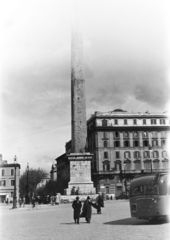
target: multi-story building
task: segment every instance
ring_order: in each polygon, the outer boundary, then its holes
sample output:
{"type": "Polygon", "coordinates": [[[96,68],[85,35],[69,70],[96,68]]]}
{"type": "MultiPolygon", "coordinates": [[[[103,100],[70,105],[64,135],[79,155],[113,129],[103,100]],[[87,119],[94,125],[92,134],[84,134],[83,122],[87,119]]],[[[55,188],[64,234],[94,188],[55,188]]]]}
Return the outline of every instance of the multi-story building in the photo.
{"type": "Polygon", "coordinates": [[[16,194],[17,200],[19,197],[19,187],[20,169],[20,164],[16,163],[8,163],[5,159],[3,162],[2,157],[2,155],[0,155],[0,202],[3,202],[7,200],[8,198],[8,202],[13,202],[14,191],[15,181],[15,168],[16,170],[16,194]]]}
{"type": "Polygon", "coordinates": [[[142,113],[129,113],[120,109],[109,112],[95,112],[87,122],[88,140],[88,151],[94,154],[94,160],[92,166],[92,177],[97,191],[100,191],[102,186],[106,189],[106,193],[114,193],[119,190],[122,190],[124,184],[121,184],[123,178],[125,181],[126,187],[128,182],[137,175],[146,174],[150,172],[165,171],[169,169],[169,157],[167,149],[167,142],[170,136],[170,123],[166,113],[157,114],[159,113],[153,114],[148,112],[142,113]]]}

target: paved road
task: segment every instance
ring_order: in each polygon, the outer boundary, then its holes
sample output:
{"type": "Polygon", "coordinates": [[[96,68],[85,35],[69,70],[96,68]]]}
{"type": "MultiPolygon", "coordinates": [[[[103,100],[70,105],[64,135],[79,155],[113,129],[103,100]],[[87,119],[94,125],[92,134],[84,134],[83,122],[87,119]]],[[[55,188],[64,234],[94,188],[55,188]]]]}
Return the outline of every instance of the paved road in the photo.
{"type": "Polygon", "coordinates": [[[70,204],[61,204],[58,206],[52,206],[44,205],[38,210],[31,210],[27,206],[21,209],[9,210],[9,206],[5,206],[1,207],[1,213],[0,235],[2,240],[74,240],[91,240],[95,239],[100,240],[129,240],[170,240],[170,222],[151,223],[147,221],[134,219],[130,217],[129,204],[127,200],[115,200],[111,201],[106,201],[101,215],[96,214],[96,210],[93,208],[92,220],[88,225],[82,217],[79,225],[75,224],[73,220],[73,212],[70,204]]]}

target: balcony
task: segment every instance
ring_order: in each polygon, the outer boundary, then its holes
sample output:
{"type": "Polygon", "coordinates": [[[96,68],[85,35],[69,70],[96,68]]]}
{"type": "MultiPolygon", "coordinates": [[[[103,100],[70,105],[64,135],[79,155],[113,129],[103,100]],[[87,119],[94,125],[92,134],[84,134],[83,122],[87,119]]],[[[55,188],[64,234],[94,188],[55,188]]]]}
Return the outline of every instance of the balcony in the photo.
{"type": "MultiPolygon", "coordinates": [[[[131,169],[133,170],[122,170],[122,174],[130,175],[131,174],[146,174],[151,173],[151,169],[135,170],[131,169]]],[[[93,175],[115,175],[120,174],[120,170],[117,170],[114,169],[110,170],[103,171],[103,170],[98,171],[94,171],[92,174],[93,175]]],[[[162,172],[166,172],[170,171],[170,169],[152,169],[152,173],[162,172]]]]}

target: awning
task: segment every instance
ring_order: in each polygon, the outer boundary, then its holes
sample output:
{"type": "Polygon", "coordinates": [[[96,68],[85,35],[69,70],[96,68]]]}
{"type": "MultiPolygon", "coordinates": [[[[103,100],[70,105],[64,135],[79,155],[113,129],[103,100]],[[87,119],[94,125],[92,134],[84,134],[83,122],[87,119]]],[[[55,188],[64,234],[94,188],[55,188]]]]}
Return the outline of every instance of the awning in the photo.
{"type": "Polygon", "coordinates": [[[127,159],[123,161],[125,162],[123,163],[131,163],[131,160],[127,159]]]}
{"type": "Polygon", "coordinates": [[[148,159],[144,160],[144,163],[150,163],[151,161],[151,159],[148,159]]]}
{"type": "Polygon", "coordinates": [[[159,162],[161,160],[157,159],[154,159],[153,162],[159,162]]]}
{"type": "Polygon", "coordinates": [[[133,163],[141,163],[141,160],[137,159],[133,161],[135,162],[133,163]]]}
{"type": "Polygon", "coordinates": [[[161,161],[163,162],[169,162],[169,159],[166,158],[161,161]]]}

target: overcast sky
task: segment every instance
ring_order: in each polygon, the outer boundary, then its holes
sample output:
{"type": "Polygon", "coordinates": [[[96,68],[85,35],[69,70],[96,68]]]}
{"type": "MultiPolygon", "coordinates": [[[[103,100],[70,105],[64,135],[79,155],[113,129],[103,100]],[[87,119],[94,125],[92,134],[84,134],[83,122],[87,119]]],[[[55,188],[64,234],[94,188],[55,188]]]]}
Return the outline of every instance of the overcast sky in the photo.
{"type": "Polygon", "coordinates": [[[151,112],[163,112],[168,110],[169,91],[170,61],[169,55],[170,51],[169,44],[170,40],[169,35],[168,1],[148,0],[88,0],[84,1],[58,0],[17,0],[7,0],[1,3],[1,53],[1,140],[2,140],[0,153],[3,155],[3,159],[12,162],[15,154],[21,166],[21,171],[25,170],[27,163],[34,168],[41,167],[49,171],[55,159],[65,152],[65,143],[71,139],[71,34],[72,15],[75,14],[79,28],[83,34],[84,48],[84,72],[86,84],[86,95],[87,119],[96,111],[109,111],[119,108],[132,112],[143,112],[147,110],[151,112]]]}

